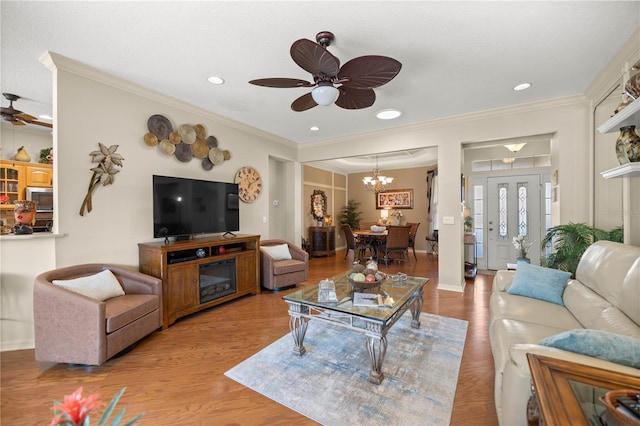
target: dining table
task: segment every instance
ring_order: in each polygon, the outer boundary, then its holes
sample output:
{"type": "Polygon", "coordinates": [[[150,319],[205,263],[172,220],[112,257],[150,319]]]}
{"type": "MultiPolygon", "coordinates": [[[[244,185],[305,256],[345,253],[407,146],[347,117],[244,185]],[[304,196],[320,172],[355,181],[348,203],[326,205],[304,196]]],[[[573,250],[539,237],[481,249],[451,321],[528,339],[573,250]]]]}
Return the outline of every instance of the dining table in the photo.
{"type": "Polygon", "coordinates": [[[375,249],[375,256],[376,260],[380,260],[378,254],[380,247],[385,245],[387,234],[388,236],[388,231],[386,230],[380,232],[376,232],[369,229],[363,230],[354,230],[353,233],[357,238],[361,238],[365,240],[372,245],[375,249]]]}

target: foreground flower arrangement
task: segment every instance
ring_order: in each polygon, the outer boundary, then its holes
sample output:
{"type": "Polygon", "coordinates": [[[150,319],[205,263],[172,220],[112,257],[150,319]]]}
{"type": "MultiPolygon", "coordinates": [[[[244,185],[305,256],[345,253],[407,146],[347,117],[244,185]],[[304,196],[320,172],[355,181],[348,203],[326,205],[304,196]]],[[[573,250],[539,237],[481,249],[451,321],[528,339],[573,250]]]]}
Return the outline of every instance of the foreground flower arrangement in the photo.
{"type": "MultiPolygon", "coordinates": [[[[90,412],[105,405],[104,403],[99,400],[100,394],[96,393],[84,398],[82,396],[83,387],[80,387],[70,395],[65,395],[63,402],[54,401],[53,409],[55,417],[52,420],[49,426],[90,426],[90,420],[89,416],[90,412]]],[[[109,404],[98,422],[98,426],[107,425],[108,420],[120,398],[127,388],[125,387],[118,392],[109,404]]],[[[110,424],[112,426],[119,426],[126,411],[126,406],[116,416],[110,424]]],[[[140,419],[144,413],[138,415],[126,423],[125,426],[132,425],[140,419]]]]}

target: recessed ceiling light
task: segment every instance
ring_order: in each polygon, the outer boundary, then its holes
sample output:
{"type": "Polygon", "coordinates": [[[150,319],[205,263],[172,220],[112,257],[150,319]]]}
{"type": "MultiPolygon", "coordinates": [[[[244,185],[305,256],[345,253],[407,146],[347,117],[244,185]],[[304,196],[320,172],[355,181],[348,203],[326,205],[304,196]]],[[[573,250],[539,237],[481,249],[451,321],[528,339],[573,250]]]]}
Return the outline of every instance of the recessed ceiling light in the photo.
{"type": "Polygon", "coordinates": [[[401,116],[402,112],[398,110],[394,109],[384,109],[386,110],[379,111],[376,115],[377,118],[383,120],[388,120],[397,118],[401,116]]]}
{"type": "Polygon", "coordinates": [[[42,119],[51,120],[54,118],[48,115],[39,115],[38,117],[42,119]]]}
{"type": "Polygon", "coordinates": [[[320,128],[316,126],[314,126],[310,127],[310,130],[313,131],[319,131],[320,129],[320,128]]]}
{"type": "Polygon", "coordinates": [[[220,78],[222,77],[214,76],[209,76],[207,80],[211,83],[215,85],[225,84],[224,83],[224,79],[220,78]]]}
{"type": "Polygon", "coordinates": [[[525,90],[531,87],[531,83],[522,83],[517,85],[512,89],[515,91],[520,91],[525,90]]]}

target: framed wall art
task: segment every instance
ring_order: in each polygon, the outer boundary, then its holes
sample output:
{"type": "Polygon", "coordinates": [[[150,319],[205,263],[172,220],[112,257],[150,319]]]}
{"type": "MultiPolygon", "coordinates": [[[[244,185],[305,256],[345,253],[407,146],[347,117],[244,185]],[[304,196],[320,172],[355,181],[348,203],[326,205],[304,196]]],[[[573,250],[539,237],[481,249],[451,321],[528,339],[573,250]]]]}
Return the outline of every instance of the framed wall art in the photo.
{"type": "Polygon", "coordinates": [[[397,190],[387,190],[376,194],[376,209],[413,209],[414,200],[413,195],[413,189],[401,189],[397,190]]]}

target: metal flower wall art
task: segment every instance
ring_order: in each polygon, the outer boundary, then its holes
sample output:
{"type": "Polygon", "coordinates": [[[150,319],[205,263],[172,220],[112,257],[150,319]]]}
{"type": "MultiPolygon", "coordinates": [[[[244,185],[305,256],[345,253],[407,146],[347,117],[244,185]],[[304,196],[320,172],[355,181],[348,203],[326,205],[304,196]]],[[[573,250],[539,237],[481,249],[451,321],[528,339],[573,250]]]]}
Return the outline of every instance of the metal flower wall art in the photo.
{"type": "Polygon", "coordinates": [[[89,185],[87,193],[81,206],[79,214],[84,217],[85,208],[87,213],[92,212],[92,192],[98,187],[100,183],[104,186],[114,183],[115,174],[121,171],[114,166],[123,166],[122,162],[124,158],[116,152],[118,145],[113,145],[107,148],[103,143],[98,143],[100,150],[94,151],[89,154],[92,158],[92,163],[100,163],[95,167],[90,169],[93,173],[89,185]]]}

